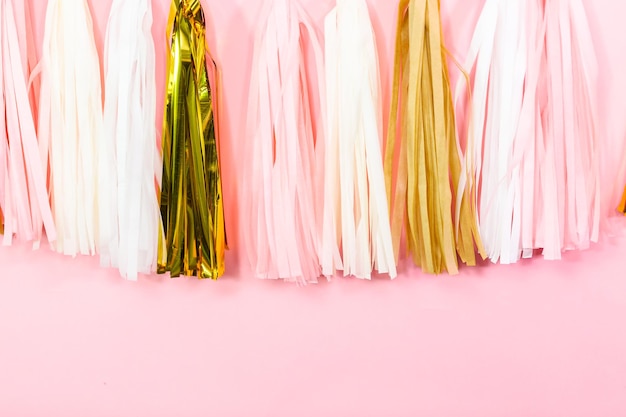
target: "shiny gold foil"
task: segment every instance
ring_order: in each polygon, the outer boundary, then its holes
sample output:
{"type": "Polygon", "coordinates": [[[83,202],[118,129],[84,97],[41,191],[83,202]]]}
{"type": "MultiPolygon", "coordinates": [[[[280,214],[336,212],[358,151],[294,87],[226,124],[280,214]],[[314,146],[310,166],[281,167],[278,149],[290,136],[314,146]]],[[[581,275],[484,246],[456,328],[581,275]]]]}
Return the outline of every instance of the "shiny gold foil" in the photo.
{"type": "Polygon", "coordinates": [[[163,238],[159,241],[158,273],[169,273],[172,278],[182,275],[216,279],[224,273],[224,258],[226,242],[218,146],[216,132],[215,95],[210,86],[207,65],[208,52],[205,37],[205,21],[200,0],[172,0],[167,32],[170,37],[167,60],[167,78],[162,148],[163,154],[163,174],[160,198],[163,238]]]}
{"type": "Polygon", "coordinates": [[[392,217],[392,233],[396,258],[398,258],[403,222],[405,223],[408,251],[416,264],[426,272],[436,274],[446,271],[453,274],[458,272],[457,256],[468,265],[476,265],[476,251],[485,257],[478,230],[475,201],[471,196],[472,190],[466,190],[461,202],[459,218],[454,218],[455,203],[461,170],[460,158],[457,148],[455,118],[440,17],[439,0],[401,0],[398,12],[392,105],[385,158],[385,177],[392,217]],[[394,182],[394,171],[395,157],[399,158],[394,182]],[[395,184],[395,194],[391,189],[395,184]]]}

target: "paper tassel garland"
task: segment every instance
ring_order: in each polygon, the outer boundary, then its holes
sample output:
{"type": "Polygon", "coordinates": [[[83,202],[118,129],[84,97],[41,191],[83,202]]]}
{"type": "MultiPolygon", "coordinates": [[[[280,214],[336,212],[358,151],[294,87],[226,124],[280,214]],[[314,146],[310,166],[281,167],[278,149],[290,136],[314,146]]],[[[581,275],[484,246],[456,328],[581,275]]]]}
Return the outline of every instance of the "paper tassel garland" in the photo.
{"type": "Polygon", "coordinates": [[[54,245],[57,251],[74,256],[78,254],[95,254],[98,237],[98,153],[102,138],[102,97],[99,59],[94,39],[92,22],[87,1],[83,0],[49,0],[46,13],[45,31],[42,50],[39,131],[40,151],[43,162],[50,156],[51,190],[54,217],[57,228],[57,239],[54,245]]]}
{"type": "Polygon", "coordinates": [[[450,90],[445,51],[443,44],[438,0],[401,0],[399,8],[392,105],[385,161],[386,184],[389,202],[392,207],[392,230],[395,256],[398,256],[402,222],[406,215],[406,225],[408,249],[415,263],[428,273],[440,273],[444,271],[454,274],[458,272],[457,254],[468,266],[476,263],[476,248],[482,255],[482,248],[477,226],[474,205],[469,192],[462,192],[457,197],[457,192],[461,171],[452,98],[450,90]],[[399,163],[394,192],[392,192],[395,148],[399,148],[399,163]],[[395,141],[398,134],[401,141],[395,141]]]}
{"type": "Polygon", "coordinates": [[[595,76],[595,59],[582,4],[579,0],[545,2],[538,0],[488,0],[485,4],[471,44],[467,67],[473,71],[473,127],[470,131],[466,157],[476,160],[472,173],[477,179],[474,195],[480,195],[480,225],[483,241],[491,261],[507,264],[532,256],[535,249],[542,249],[546,259],[560,259],[562,250],[587,248],[591,240],[597,240],[599,225],[599,175],[592,88],[595,76]]]}
{"type": "MultiPolygon", "coordinates": [[[[207,62],[206,28],[204,14],[199,0],[172,0],[167,32],[170,40],[167,59],[166,107],[164,117],[163,140],[163,171],[160,201],[164,239],[159,240],[158,273],[170,272],[171,278],[183,275],[216,279],[224,273],[224,259],[226,243],[223,202],[217,139],[216,92],[215,85],[211,85],[207,62]]],[[[214,71],[217,76],[215,64],[211,59],[214,71]]]]}
{"type": "Polygon", "coordinates": [[[148,274],[156,270],[158,235],[160,216],[157,194],[157,178],[160,182],[162,167],[157,146],[155,121],[156,109],[155,52],[151,31],[152,23],[152,6],[150,0],[113,0],[106,32],[105,45],[105,82],[104,137],[99,153],[100,223],[100,241],[99,250],[102,265],[117,267],[123,277],[135,280],[138,273],[148,274]]]}
{"type": "Polygon", "coordinates": [[[245,180],[242,201],[247,232],[246,249],[255,273],[260,278],[284,279],[300,283],[315,282],[320,274],[318,251],[317,215],[321,213],[321,198],[314,197],[319,191],[315,176],[315,151],[321,152],[323,125],[319,120],[314,129],[308,87],[311,78],[305,67],[301,33],[306,33],[315,54],[320,100],[323,116],[324,94],[324,81],[322,49],[310,19],[297,1],[283,0],[267,0],[258,21],[251,75],[248,115],[248,142],[245,180]]]}
{"type": "Polygon", "coordinates": [[[41,242],[44,226],[49,242],[57,238],[47,191],[47,164],[40,155],[33,114],[37,110],[34,96],[29,94],[29,77],[36,64],[35,49],[32,33],[32,23],[28,4],[23,1],[9,0],[0,0],[0,95],[1,99],[0,104],[0,230],[4,235],[2,241],[3,245],[10,245],[14,237],[23,241],[33,241],[36,248],[41,242]]]}
{"type": "Polygon", "coordinates": [[[386,273],[393,277],[397,276],[386,197],[381,145],[382,131],[382,96],[380,83],[378,53],[366,1],[362,0],[338,0],[337,5],[327,16],[325,22],[325,56],[327,91],[327,130],[325,148],[324,181],[324,205],[320,260],[323,274],[332,277],[336,269],[343,270],[344,274],[370,279],[373,267],[380,273],[386,273]]]}

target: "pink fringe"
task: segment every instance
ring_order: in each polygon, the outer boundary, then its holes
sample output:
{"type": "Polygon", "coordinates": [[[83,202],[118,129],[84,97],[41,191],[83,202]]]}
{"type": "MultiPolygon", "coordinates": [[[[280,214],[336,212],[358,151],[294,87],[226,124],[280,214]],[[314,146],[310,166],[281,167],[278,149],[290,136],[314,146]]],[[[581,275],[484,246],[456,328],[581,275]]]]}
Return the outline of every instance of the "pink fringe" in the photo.
{"type": "Polygon", "coordinates": [[[34,241],[34,246],[38,247],[41,241],[44,227],[49,241],[55,241],[56,235],[47,190],[47,164],[41,158],[35,127],[37,105],[35,94],[29,91],[29,78],[35,66],[36,57],[34,47],[33,34],[27,29],[32,27],[30,11],[26,2],[19,0],[0,0],[0,27],[1,33],[0,57],[2,61],[0,65],[0,91],[5,96],[0,108],[0,178],[0,206],[4,214],[4,233],[3,244],[10,245],[14,238],[25,241],[34,241]]]}
{"type": "Polygon", "coordinates": [[[321,106],[324,105],[323,59],[321,45],[309,17],[295,0],[267,0],[259,19],[259,27],[256,37],[250,87],[248,115],[248,149],[246,153],[250,158],[246,163],[244,193],[241,197],[244,213],[244,223],[247,253],[258,278],[289,280],[302,284],[316,282],[321,273],[319,262],[317,228],[321,200],[314,197],[320,189],[321,180],[315,177],[316,167],[323,140],[316,140],[317,132],[324,132],[321,123],[317,123],[315,132],[308,88],[310,76],[305,66],[302,33],[308,32],[308,38],[315,52],[321,106]]]}

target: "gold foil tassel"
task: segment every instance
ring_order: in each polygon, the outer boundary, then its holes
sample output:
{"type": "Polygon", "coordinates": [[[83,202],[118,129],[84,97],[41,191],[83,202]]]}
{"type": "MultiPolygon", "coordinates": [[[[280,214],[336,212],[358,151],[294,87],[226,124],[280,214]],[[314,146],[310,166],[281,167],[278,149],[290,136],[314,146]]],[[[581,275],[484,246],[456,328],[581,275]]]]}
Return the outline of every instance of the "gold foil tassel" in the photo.
{"type": "Polygon", "coordinates": [[[621,213],[626,215],[626,188],[625,190],[620,204],[618,208],[618,209],[621,213]]]}
{"type": "MultiPolygon", "coordinates": [[[[207,66],[208,52],[205,37],[205,21],[200,0],[172,0],[167,32],[170,37],[167,59],[167,78],[162,148],[163,152],[163,174],[160,198],[163,236],[159,243],[158,273],[170,272],[171,278],[183,275],[216,279],[224,273],[224,258],[226,242],[217,137],[216,133],[215,92],[211,88],[207,66]]],[[[215,63],[211,61],[217,78],[217,70],[215,63]]]]}
{"type": "Polygon", "coordinates": [[[476,208],[469,189],[462,193],[458,218],[454,216],[461,166],[458,148],[453,105],[440,18],[439,0],[401,0],[399,7],[396,43],[392,105],[385,158],[385,174],[389,205],[392,209],[392,231],[395,255],[398,259],[402,225],[406,216],[406,234],[408,249],[415,263],[428,273],[458,273],[457,255],[468,265],[476,265],[476,249],[484,256],[477,223],[476,208]],[[399,155],[395,185],[395,193],[392,198],[394,161],[397,151],[399,155]]]}

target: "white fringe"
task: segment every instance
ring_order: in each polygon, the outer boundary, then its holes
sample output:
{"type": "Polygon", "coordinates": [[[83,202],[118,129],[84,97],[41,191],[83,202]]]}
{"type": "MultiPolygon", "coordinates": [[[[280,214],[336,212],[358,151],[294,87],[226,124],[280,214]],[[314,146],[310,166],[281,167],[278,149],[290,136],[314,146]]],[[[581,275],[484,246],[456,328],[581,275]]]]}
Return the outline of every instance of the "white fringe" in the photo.
{"type": "Polygon", "coordinates": [[[388,273],[392,278],[397,275],[396,270],[386,196],[381,147],[382,129],[382,98],[376,41],[366,2],[362,0],[337,0],[337,5],[327,16],[325,22],[325,54],[327,93],[327,128],[325,148],[325,174],[324,209],[320,259],[323,275],[332,276],[337,269],[343,270],[344,275],[353,275],[359,278],[370,279],[373,267],[378,273],[388,273]],[[343,258],[338,258],[340,244],[343,258]]]}
{"type": "Polygon", "coordinates": [[[94,39],[93,28],[87,0],[49,0],[46,13],[45,30],[42,52],[39,132],[42,157],[46,158],[49,145],[52,182],[51,189],[54,215],[58,234],[54,249],[72,257],[78,254],[95,254],[98,237],[98,148],[102,134],[102,101],[99,59],[94,39]]]}
{"type": "Polygon", "coordinates": [[[114,0],[112,6],[107,27],[105,42],[105,82],[104,137],[99,146],[99,177],[100,253],[102,266],[117,267],[124,278],[136,280],[139,273],[148,274],[156,270],[158,230],[160,216],[155,183],[161,169],[160,156],[157,148],[155,120],[156,114],[155,49],[151,32],[152,22],[152,6],[150,0],[114,0]]]}

